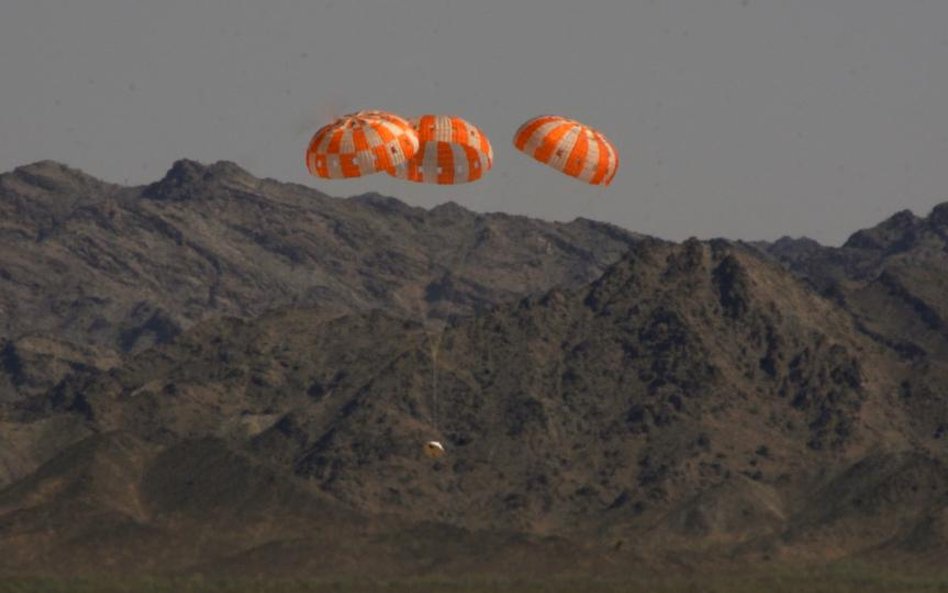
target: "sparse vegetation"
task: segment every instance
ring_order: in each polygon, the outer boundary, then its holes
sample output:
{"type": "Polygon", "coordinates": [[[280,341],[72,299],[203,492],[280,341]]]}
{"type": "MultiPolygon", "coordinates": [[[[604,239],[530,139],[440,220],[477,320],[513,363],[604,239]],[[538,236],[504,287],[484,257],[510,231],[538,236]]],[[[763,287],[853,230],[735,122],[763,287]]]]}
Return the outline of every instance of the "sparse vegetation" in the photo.
{"type": "Polygon", "coordinates": [[[121,568],[124,574],[188,574],[200,569],[208,578],[5,582],[16,590],[176,591],[311,590],[593,591],[929,591],[944,586],[938,579],[852,564],[795,572],[772,558],[907,557],[931,568],[948,555],[947,364],[947,217],[906,218],[893,229],[867,232],[847,248],[690,241],[677,245],[582,221],[560,225],[501,215],[478,215],[452,205],[425,212],[376,195],[337,201],[303,189],[255,179],[232,165],[181,162],[160,182],[143,189],[117,188],[47,162],[0,177],[0,212],[10,232],[0,233],[0,307],[36,305],[8,319],[9,333],[0,337],[0,553],[0,574],[87,574],[121,568]],[[404,578],[431,573],[500,575],[509,580],[258,581],[241,579],[317,575],[404,578]],[[666,562],[700,571],[720,568],[722,558],[761,572],[682,577],[633,577],[636,567],[666,562]],[[447,457],[434,463],[420,455],[420,444],[434,438],[445,444],[447,457]],[[64,289],[55,292],[39,280],[62,273],[64,289]],[[429,314],[437,318],[437,357],[433,349],[429,314]],[[602,581],[562,579],[577,570],[602,581]],[[510,580],[511,575],[542,575],[544,582],[510,580]],[[820,296],[823,285],[835,286],[833,301],[820,296]],[[538,237],[555,247],[535,252],[538,237]],[[765,575],[759,558],[778,566],[765,575]]]}

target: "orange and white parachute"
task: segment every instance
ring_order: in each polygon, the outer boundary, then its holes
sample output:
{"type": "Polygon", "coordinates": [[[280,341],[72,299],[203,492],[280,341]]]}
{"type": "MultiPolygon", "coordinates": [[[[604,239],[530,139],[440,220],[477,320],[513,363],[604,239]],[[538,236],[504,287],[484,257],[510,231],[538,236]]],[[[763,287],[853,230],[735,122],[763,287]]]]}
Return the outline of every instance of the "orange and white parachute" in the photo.
{"type": "Polygon", "coordinates": [[[407,120],[394,114],[380,111],[360,111],[339,118],[318,130],[310,142],[306,155],[306,164],[309,171],[319,177],[331,179],[358,177],[392,169],[414,156],[418,149],[419,143],[417,135],[407,120]]]}
{"type": "Polygon", "coordinates": [[[607,186],[611,183],[618,169],[619,161],[618,153],[614,146],[602,133],[579,122],[558,115],[542,115],[526,122],[517,131],[514,138],[515,147],[529,156],[566,174],[591,184],[607,186]]]}
{"type": "Polygon", "coordinates": [[[415,156],[388,172],[395,177],[423,183],[452,184],[471,182],[479,179],[491,168],[493,160],[493,150],[487,137],[478,127],[459,117],[428,114],[411,120],[412,125],[418,135],[420,146],[415,156]]]}

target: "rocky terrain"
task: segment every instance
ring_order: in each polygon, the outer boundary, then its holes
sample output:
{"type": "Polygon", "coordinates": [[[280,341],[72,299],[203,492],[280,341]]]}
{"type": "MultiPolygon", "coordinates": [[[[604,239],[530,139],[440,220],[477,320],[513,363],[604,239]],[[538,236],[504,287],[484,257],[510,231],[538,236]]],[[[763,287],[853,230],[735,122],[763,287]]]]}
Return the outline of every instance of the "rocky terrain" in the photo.
{"type": "Polygon", "coordinates": [[[0,177],[0,302],[3,332],[0,437],[0,574],[205,573],[236,575],[621,575],[644,568],[816,563],[845,559],[924,567],[941,566],[948,546],[948,203],[924,218],[903,212],[834,249],[803,239],[751,244],[723,240],[668,243],[590,221],[557,224],[504,215],[474,214],[450,203],[427,212],[378,195],[340,200],[297,186],[254,178],[229,163],[204,166],[182,160],[161,181],[144,188],[113,187],[53,163],[39,163],[0,177]],[[435,462],[420,454],[423,441],[442,441],[449,453],[435,462]]]}
{"type": "Polygon", "coordinates": [[[477,215],[450,202],[429,211],[373,194],[340,201],[305,187],[257,179],[230,162],[208,166],[179,160],[162,180],[145,187],[126,188],[108,184],[54,162],[39,162],[0,176],[0,393],[0,403],[45,392],[69,372],[90,368],[111,369],[124,355],[166,342],[196,322],[225,315],[252,318],[274,308],[315,304],[353,312],[379,308],[417,320],[470,313],[558,285],[576,287],[594,279],[636,240],[635,235],[610,225],[583,220],[559,224],[500,214],[477,215]]]}

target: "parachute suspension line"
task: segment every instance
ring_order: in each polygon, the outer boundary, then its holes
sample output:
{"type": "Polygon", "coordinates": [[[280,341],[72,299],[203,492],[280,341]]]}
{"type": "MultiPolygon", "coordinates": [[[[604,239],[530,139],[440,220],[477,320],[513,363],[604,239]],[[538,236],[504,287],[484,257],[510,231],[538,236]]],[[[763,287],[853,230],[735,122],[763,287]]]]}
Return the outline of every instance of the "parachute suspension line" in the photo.
{"type": "MultiPolygon", "coordinates": [[[[601,202],[602,198],[606,191],[606,186],[601,184],[597,186],[595,191],[587,195],[587,204],[592,203],[588,208],[589,215],[588,217],[594,224],[600,222],[596,215],[595,203],[601,202]],[[595,192],[595,196],[591,195],[595,192]]],[[[582,322],[582,332],[584,339],[589,337],[591,333],[592,320],[584,315],[582,322]]],[[[591,316],[591,311],[583,311],[591,316]]]]}
{"type": "Polygon", "coordinates": [[[587,192],[584,200],[583,209],[581,216],[594,224],[600,221],[597,217],[596,208],[597,203],[600,202],[605,191],[604,187],[600,185],[593,191],[587,192]]]}
{"type": "Polygon", "coordinates": [[[593,204],[590,209],[592,218],[598,221],[596,208],[597,204],[601,204],[607,187],[599,184],[596,188],[596,195],[593,204]]]}
{"type": "Polygon", "coordinates": [[[430,357],[432,369],[431,384],[432,388],[430,406],[430,414],[434,431],[439,432],[438,395],[438,388],[437,384],[438,374],[438,358],[442,336],[443,336],[443,329],[439,329],[436,337],[432,338],[431,334],[426,333],[428,336],[430,351],[430,357]]]}
{"type": "Polygon", "coordinates": [[[433,346],[431,355],[432,369],[432,409],[433,425],[436,432],[438,431],[438,401],[437,378],[437,346],[433,346]]]}

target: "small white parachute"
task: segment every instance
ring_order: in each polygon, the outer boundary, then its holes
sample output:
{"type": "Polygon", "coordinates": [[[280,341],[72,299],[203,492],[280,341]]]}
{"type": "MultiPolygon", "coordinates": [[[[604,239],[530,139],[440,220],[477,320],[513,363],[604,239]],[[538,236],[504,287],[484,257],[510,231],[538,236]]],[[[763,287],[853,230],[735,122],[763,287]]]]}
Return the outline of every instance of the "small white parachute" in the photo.
{"type": "Polygon", "coordinates": [[[440,458],[445,455],[445,450],[443,446],[440,442],[436,441],[429,441],[423,446],[423,451],[426,456],[432,459],[436,459],[440,458]]]}

